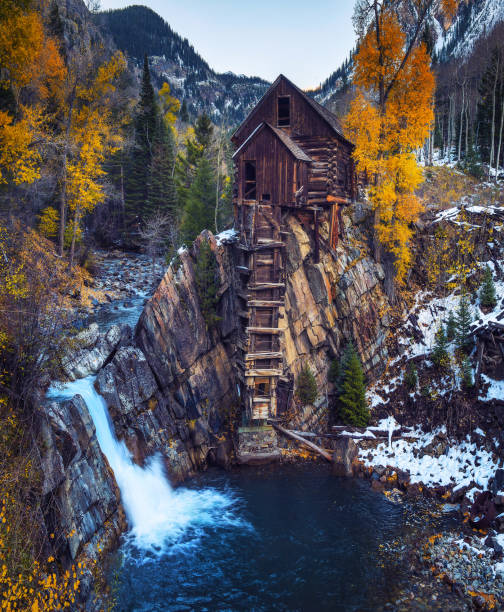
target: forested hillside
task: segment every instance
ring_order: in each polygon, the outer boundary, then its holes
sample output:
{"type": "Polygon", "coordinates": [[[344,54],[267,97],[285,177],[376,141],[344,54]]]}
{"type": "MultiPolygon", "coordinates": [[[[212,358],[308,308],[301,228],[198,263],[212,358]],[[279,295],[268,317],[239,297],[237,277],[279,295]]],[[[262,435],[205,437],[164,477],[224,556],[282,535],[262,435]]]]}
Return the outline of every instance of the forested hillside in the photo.
{"type": "Polygon", "coordinates": [[[138,68],[142,65],[144,55],[151,57],[151,65],[155,84],[160,87],[165,80],[169,83],[173,93],[185,106],[191,118],[195,119],[198,114],[206,113],[216,122],[225,126],[234,126],[241,122],[252,107],[264,93],[269,85],[266,81],[257,77],[248,77],[231,73],[220,74],[215,72],[195,50],[188,40],[181,37],[158,15],[152,10],[144,6],[131,6],[124,9],[106,11],[97,15],[98,22],[109,31],[117,47],[131,59],[138,68]]]}

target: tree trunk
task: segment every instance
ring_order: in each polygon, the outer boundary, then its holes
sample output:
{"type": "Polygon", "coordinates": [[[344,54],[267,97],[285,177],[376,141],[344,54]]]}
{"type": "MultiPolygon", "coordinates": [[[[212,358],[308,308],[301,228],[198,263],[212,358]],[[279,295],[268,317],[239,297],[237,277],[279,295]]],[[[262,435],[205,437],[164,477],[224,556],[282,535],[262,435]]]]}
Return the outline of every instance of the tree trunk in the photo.
{"type": "Polygon", "coordinates": [[[383,255],[383,266],[385,278],[384,279],[384,289],[387,296],[391,305],[395,304],[397,299],[395,280],[396,271],[395,266],[395,257],[391,253],[385,252],[383,255]]]}
{"type": "Polygon", "coordinates": [[[66,200],[67,196],[67,172],[68,150],[71,124],[72,122],[73,109],[75,97],[75,85],[70,96],[67,122],[65,128],[65,137],[63,147],[62,169],[61,178],[60,209],[59,238],[59,254],[61,258],[64,253],[64,240],[66,221],[66,212],[67,204],[66,200]]]}
{"type": "Polygon", "coordinates": [[[499,170],[500,158],[503,134],[504,124],[504,99],[503,97],[501,108],[501,112],[499,132],[499,138],[497,151],[496,158],[496,172],[495,181],[497,184],[499,170]]]}
{"type": "Polygon", "coordinates": [[[73,222],[72,235],[69,264],[69,269],[71,270],[73,269],[75,253],[76,234],[78,225],[79,217],[79,210],[78,205],[75,210],[73,222]]]}
{"type": "Polygon", "coordinates": [[[465,86],[463,83],[462,88],[462,98],[460,116],[459,123],[460,121],[459,130],[458,148],[457,155],[457,161],[460,162],[461,156],[462,139],[463,127],[463,121],[465,101],[465,86]]]}
{"type": "Polygon", "coordinates": [[[495,126],[496,104],[496,93],[499,71],[499,65],[500,61],[497,57],[497,63],[495,73],[494,85],[492,95],[492,113],[491,136],[490,150],[489,167],[489,172],[488,176],[490,180],[492,166],[494,158],[495,148],[495,126]]]}

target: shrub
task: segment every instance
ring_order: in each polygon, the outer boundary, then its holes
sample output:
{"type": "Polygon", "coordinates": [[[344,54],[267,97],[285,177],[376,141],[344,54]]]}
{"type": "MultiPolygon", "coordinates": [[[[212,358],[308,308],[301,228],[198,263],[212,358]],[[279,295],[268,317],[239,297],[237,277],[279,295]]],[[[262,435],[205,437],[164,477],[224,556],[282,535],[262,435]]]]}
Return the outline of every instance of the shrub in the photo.
{"type": "Polygon", "coordinates": [[[303,405],[312,404],[318,398],[318,390],[316,380],[309,366],[307,364],[299,374],[296,386],[296,396],[303,405]]]}
{"type": "Polygon", "coordinates": [[[409,390],[415,390],[418,382],[418,375],[416,367],[413,363],[409,363],[406,371],[404,380],[406,385],[409,390]]]}
{"type": "Polygon", "coordinates": [[[471,364],[467,356],[464,356],[461,362],[459,371],[461,382],[461,387],[466,390],[471,388],[474,386],[474,382],[471,364]]]}

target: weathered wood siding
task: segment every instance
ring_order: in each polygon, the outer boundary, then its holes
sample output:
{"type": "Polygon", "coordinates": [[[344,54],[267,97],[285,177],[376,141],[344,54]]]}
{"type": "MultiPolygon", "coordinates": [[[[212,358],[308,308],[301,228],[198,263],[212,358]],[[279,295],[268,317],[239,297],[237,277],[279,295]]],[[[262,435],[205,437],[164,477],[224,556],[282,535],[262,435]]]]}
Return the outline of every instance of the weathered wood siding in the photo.
{"type": "Polygon", "coordinates": [[[276,204],[294,204],[296,191],[301,184],[301,177],[303,162],[297,161],[281,141],[268,129],[264,129],[248,143],[240,153],[239,157],[236,161],[237,167],[238,201],[244,200],[244,184],[245,162],[254,160],[256,167],[256,199],[261,202],[265,194],[269,194],[270,202],[276,204]]]}

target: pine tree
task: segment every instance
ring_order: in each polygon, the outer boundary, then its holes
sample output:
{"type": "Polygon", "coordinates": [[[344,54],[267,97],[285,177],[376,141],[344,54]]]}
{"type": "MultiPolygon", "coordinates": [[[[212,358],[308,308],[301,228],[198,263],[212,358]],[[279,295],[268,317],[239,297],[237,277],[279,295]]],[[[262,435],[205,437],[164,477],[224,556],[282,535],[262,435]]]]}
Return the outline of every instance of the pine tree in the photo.
{"type": "Polygon", "coordinates": [[[305,365],[297,378],[296,389],[296,397],[301,401],[302,405],[313,404],[318,396],[318,392],[316,380],[309,366],[305,365]]]}
{"type": "Polygon", "coordinates": [[[148,197],[144,211],[144,216],[151,217],[155,212],[168,213],[175,220],[177,216],[177,197],[173,175],[175,160],[175,144],[172,129],[163,125],[159,128],[159,137],[154,146],[148,182],[148,197]]]}
{"type": "Polygon", "coordinates": [[[181,230],[183,241],[187,244],[193,241],[200,232],[204,229],[212,228],[214,221],[215,193],[215,177],[209,161],[204,156],[200,161],[197,168],[195,178],[188,191],[186,204],[184,209],[181,230]]]}
{"type": "Polygon", "coordinates": [[[488,264],[485,268],[483,280],[480,290],[479,294],[480,302],[483,307],[494,308],[497,304],[496,291],[494,282],[492,272],[488,264]]]}
{"type": "MultiPolygon", "coordinates": [[[[502,106],[501,101],[504,94],[504,53],[502,49],[494,48],[490,56],[489,63],[483,75],[479,88],[480,100],[478,104],[478,113],[477,118],[479,147],[484,161],[489,162],[492,155],[492,150],[495,158],[495,151],[498,145],[499,137],[499,128],[501,121],[502,106]]],[[[495,159],[493,159],[493,165],[495,165],[495,159]]]]}
{"type": "Polygon", "coordinates": [[[218,295],[219,286],[218,275],[218,265],[214,254],[208,241],[203,240],[200,244],[195,266],[195,282],[201,310],[207,329],[213,329],[221,319],[216,312],[219,300],[218,295]]]}
{"type": "Polygon", "coordinates": [[[472,317],[468,298],[465,292],[460,299],[459,306],[456,313],[456,335],[455,337],[457,349],[462,352],[468,354],[472,348],[473,340],[470,328],[472,321],[472,317]]]}
{"type": "Polygon", "coordinates": [[[473,377],[472,368],[468,357],[464,355],[460,365],[460,369],[459,372],[461,381],[461,385],[463,389],[471,389],[474,385],[474,381],[473,377]]]}
{"type": "Polygon", "coordinates": [[[183,123],[188,123],[189,121],[189,116],[187,104],[186,100],[184,99],[182,103],[182,104],[179,117],[180,117],[180,121],[183,123]]]}
{"type": "Polygon", "coordinates": [[[345,366],[343,372],[343,380],[341,388],[342,391],[339,397],[340,413],[342,421],[346,424],[363,427],[367,425],[369,420],[369,413],[365,396],[365,381],[361,363],[358,355],[351,342],[347,348],[346,353],[345,366]]]}
{"type": "Polygon", "coordinates": [[[135,141],[127,174],[126,187],[126,211],[129,221],[134,219],[140,221],[148,215],[149,209],[148,201],[151,166],[155,145],[160,142],[161,119],[151,80],[148,58],[144,56],[144,62],[140,97],[134,123],[135,141]]]}
{"type": "Polygon", "coordinates": [[[456,335],[456,320],[452,310],[450,313],[448,319],[446,323],[446,338],[448,342],[450,342],[454,340],[456,335]]]}
{"type": "Polygon", "coordinates": [[[431,359],[435,366],[445,368],[449,363],[449,357],[447,349],[447,340],[444,326],[445,325],[441,324],[435,335],[435,341],[433,349],[432,348],[431,359]]]}

